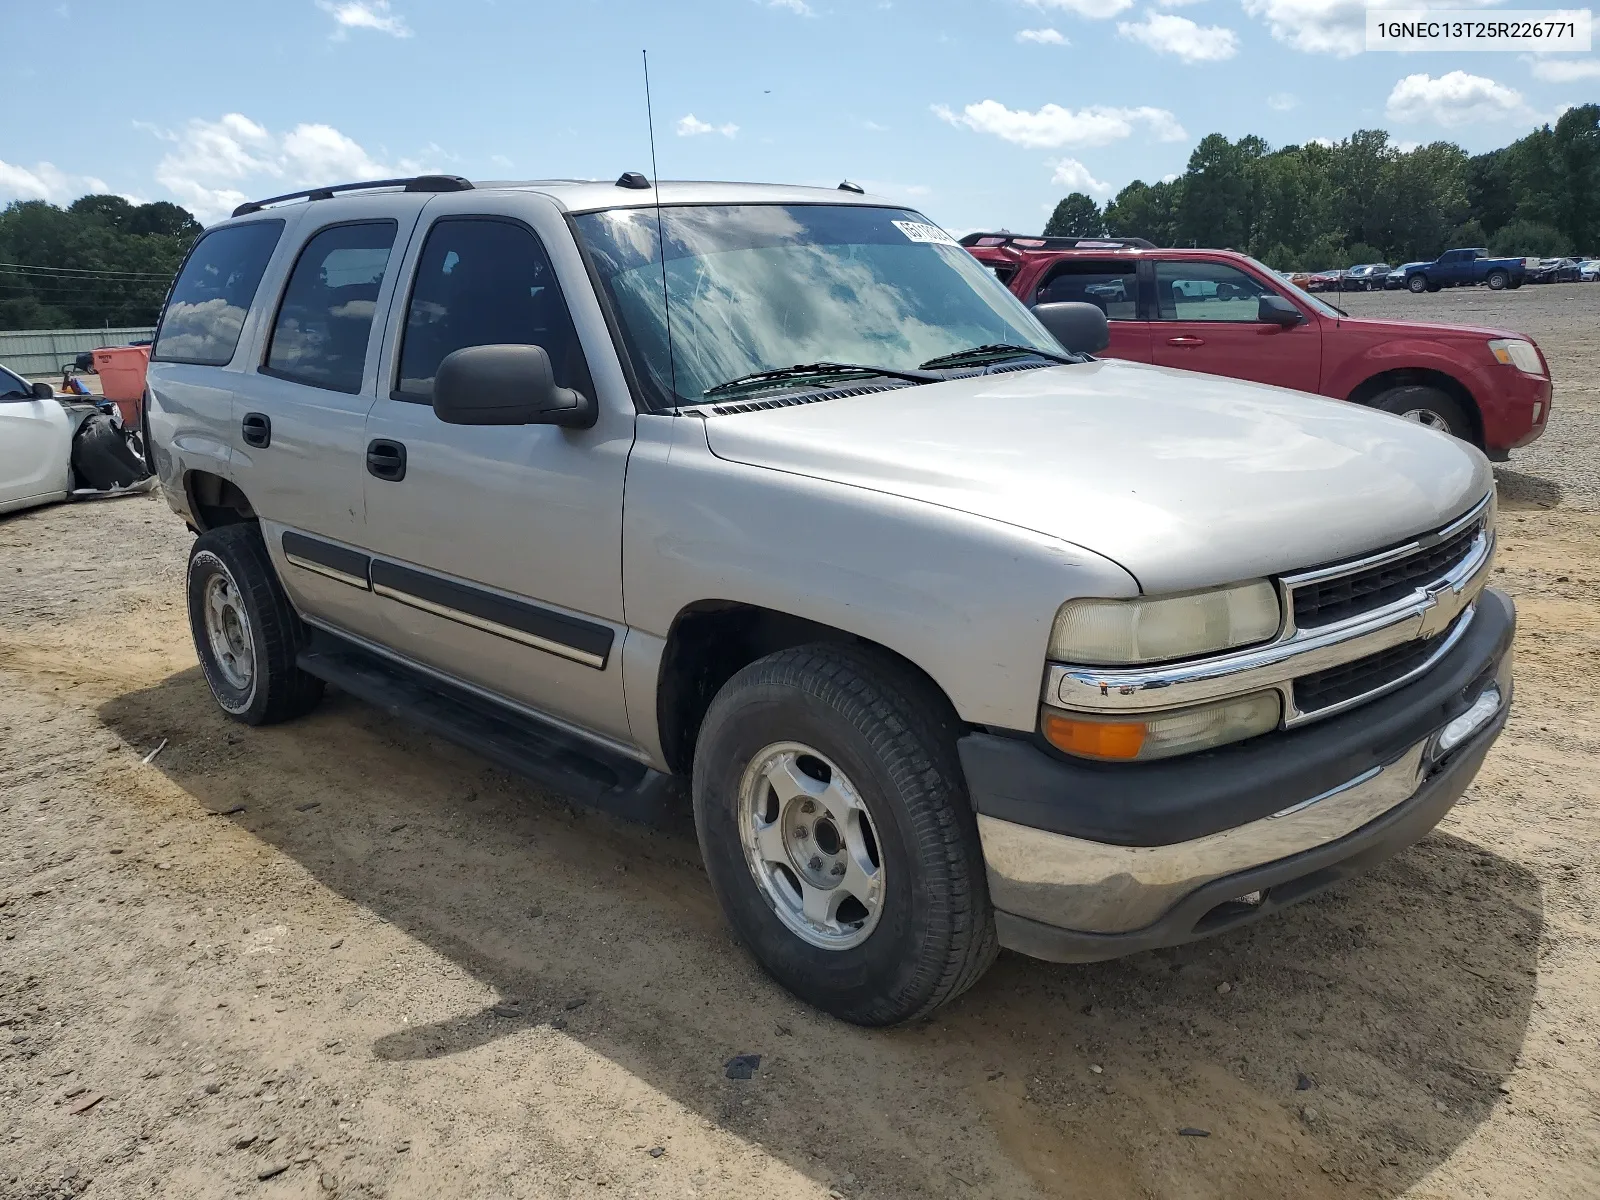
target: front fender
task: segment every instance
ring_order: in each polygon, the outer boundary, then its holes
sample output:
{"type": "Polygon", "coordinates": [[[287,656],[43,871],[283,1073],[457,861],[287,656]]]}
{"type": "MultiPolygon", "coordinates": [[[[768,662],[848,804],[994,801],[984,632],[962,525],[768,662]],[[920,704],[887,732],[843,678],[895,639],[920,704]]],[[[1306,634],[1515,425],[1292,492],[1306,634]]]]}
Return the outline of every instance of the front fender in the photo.
{"type": "Polygon", "coordinates": [[[1363,383],[1377,375],[1404,369],[1433,371],[1447,376],[1467,391],[1477,404],[1484,381],[1477,366],[1463,361],[1460,353],[1447,345],[1425,337],[1402,337],[1388,340],[1368,347],[1357,355],[1340,360],[1329,378],[1324,394],[1349,399],[1363,383]]]}

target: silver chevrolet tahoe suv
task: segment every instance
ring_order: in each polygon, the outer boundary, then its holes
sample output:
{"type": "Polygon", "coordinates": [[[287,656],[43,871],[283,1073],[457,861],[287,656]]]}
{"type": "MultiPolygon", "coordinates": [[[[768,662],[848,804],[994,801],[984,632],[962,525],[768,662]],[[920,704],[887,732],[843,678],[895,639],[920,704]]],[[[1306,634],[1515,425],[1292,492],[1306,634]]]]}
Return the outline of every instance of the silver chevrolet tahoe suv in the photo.
{"type": "Polygon", "coordinates": [[[1236,928],[1381,860],[1425,835],[1465,790],[1508,716],[1514,612],[1507,596],[1485,588],[1495,544],[1493,478],[1484,456],[1463,442],[1379,412],[1262,385],[1090,356],[1104,344],[1104,317],[1080,304],[1027,309],[925,216],[858,190],[648,181],[631,172],[618,180],[475,184],[448,175],[335,187],[247,204],[201,236],[173,286],[149,366],[148,438],[169,503],[196,532],[186,584],[195,646],[217,703],[240,722],[265,725],[306,713],[329,681],[569,795],[645,817],[688,792],[710,883],[741,940],[782,985],[846,1021],[881,1025],[924,1014],[978,980],[1001,946],[1062,963],[1109,958],[1236,928]]]}

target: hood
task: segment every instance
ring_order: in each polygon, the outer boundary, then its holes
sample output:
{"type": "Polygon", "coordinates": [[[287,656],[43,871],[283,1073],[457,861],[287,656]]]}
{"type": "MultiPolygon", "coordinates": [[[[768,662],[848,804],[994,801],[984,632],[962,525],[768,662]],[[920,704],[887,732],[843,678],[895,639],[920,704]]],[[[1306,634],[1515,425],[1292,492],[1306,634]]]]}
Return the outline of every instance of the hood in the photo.
{"type": "Polygon", "coordinates": [[[1339,317],[1339,325],[1369,332],[1376,332],[1398,338],[1408,337],[1436,340],[1461,340],[1484,341],[1503,338],[1533,341],[1528,335],[1501,328],[1420,322],[1408,320],[1389,320],[1355,317],[1339,317]]]}
{"type": "Polygon", "coordinates": [[[1492,473],[1481,453],[1447,435],[1370,409],[1268,386],[1124,361],[1106,361],[971,378],[769,410],[707,417],[709,449],[725,460],[849,484],[991,518],[1076,544],[1120,563],[1150,594],[1202,587],[1323,564],[1386,546],[1448,522],[1491,490],[1492,473]]]}

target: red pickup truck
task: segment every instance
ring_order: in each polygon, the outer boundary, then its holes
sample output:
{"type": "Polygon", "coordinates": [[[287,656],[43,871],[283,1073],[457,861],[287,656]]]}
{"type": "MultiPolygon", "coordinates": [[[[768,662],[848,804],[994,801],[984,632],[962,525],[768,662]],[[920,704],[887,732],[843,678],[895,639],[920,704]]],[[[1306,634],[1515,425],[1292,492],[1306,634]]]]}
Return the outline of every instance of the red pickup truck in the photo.
{"type": "Polygon", "coordinates": [[[1547,362],[1532,339],[1508,330],[1356,318],[1302,290],[1254,259],[1232,251],[1160,249],[1141,239],[1074,239],[977,233],[960,241],[1026,304],[1087,300],[1106,311],[1110,332],[1108,356],[1251,380],[1369,405],[1448,431],[1475,444],[1497,461],[1541,436],[1548,420],[1552,391],[1547,362]]]}

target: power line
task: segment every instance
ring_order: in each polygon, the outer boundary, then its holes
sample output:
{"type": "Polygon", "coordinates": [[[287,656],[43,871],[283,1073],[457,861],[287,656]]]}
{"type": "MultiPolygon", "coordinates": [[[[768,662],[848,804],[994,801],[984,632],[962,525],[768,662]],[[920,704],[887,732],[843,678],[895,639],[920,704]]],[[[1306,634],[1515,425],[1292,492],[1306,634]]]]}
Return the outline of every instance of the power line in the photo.
{"type": "Polygon", "coordinates": [[[154,278],[170,279],[175,272],[146,271],[115,268],[68,268],[31,264],[0,262],[0,268],[23,272],[64,275],[121,276],[142,276],[154,278]]]}

